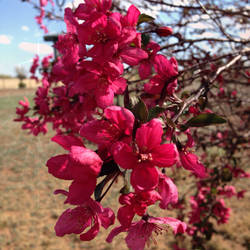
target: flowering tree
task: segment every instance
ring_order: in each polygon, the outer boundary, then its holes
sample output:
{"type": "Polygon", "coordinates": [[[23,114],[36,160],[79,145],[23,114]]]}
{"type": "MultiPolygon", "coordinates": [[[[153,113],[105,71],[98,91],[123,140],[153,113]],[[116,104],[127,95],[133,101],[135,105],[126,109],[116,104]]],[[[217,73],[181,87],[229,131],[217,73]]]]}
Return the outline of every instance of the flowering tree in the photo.
{"type": "MultiPolygon", "coordinates": [[[[20,101],[20,106],[16,112],[18,116],[16,120],[23,123],[22,128],[28,130],[35,135],[47,132],[47,124],[51,122],[56,135],[51,139],[65,149],[65,154],[53,156],[47,162],[48,172],[57,178],[71,181],[68,190],[56,190],[54,194],[60,194],[66,197],[65,202],[73,206],[60,216],[55,226],[56,235],[80,234],[80,240],[87,241],[95,239],[101,225],[106,229],[114,224],[115,216],[121,225],[113,228],[107,238],[107,242],[111,242],[116,235],[122,232],[127,232],[126,242],[129,249],[143,249],[152,234],[166,229],[165,225],[171,226],[176,237],[175,249],[183,249],[177,235],[184,234],[191,239],[192,248],[204,249],[205,244],[216,232],[214,224],[227,223],[231,210],[225,205],[224,198],[235,196],[242,198],[246,190],[236,190],[231,183],[236,178],[248,178],[249,174],[241,167],[244,160],[237,155],[241,150],[249,149],[248,136],[248,122],[245,94],[239,87],[249,85],[249,40],[244,36],[243,29],[249,29],[248,22],[249,10],[244,8],[243,2],[235,5],[222,5],[220,1],[193,1],[188,5],[151,0],[143,1],[141,6],[136,7],[132,5],[125,12],[122,3],[109,0],[85,0],[77,8],[65,8],[64,20],[68,31],[59,36],[55,47],[60,55],[56,58],[49,56],[44,58],[39,67],[39,57],[35,57],[30,71],[33,78],[37,79],[36,70],[40,67],[42,74],[42,86],[37,89],[34,108],[30,107],[28,101],[20,101]],[[120,207],[116,216],[112,208],[103,208],[101,202],[119,176],[122,183],[119,198],[120,207]],[[164,210],[176,209],[178,218],[166,217],[156,217],[148,212],[148,207],[154,205],[164,210]],[[152,16],[140,12],[139,8],[154,10],[153,6],[157,6],[165,23],[158,23],[152,16]],[[180,177],[183,173],[188,175],[186,189],[179,194],[177,189],[180,177]],[[223,149],[214,162],[210,153],[214,147],[223,149]],[[88,148],[89,142],[96,144],[96,152],[88,148]],[[230,27],[232,18],[240,27],[230,27]],[[208,37],[208,29],[212,36],[208,37]]],[[[54,18],[53,12],[46,16],[47,0],[32,4],[40,9],[41,13],[37,23],[46,31],[41,18],[54,18]]]]}

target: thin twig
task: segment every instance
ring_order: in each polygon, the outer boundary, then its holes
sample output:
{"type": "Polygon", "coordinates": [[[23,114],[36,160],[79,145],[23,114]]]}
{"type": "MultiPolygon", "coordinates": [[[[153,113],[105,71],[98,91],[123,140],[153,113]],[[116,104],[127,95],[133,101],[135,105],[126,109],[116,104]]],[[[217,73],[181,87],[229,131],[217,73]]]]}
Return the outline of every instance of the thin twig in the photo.
{"type": "Polygon", "coordinates": [[[193,102],[198,100],[200,96],[201,96],[205,93],[206,89],[210,87],[221,73],[226,70],[230,68],[233,65],[246,53],[250,52],[250,48],[247,48],[239,52],[240,54],[238,55],[226,64],[218,68],[215,74],[211,80],[206,81],[206,85],[203,84],[196,94],[185,101],[183,103],[180,110],[179,111],[175,116],[173,119],[173,122],[176,122],[185,110],[185,109],[189,107],[193,102]]]}

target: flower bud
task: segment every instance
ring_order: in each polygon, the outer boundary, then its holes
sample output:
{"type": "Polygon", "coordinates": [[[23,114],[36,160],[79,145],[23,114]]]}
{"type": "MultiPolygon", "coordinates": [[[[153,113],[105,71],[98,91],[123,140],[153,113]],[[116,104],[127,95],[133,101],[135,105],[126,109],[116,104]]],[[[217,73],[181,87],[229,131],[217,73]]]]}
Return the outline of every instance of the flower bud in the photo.
{"type": "Polygon", "coordinates": [[[205,168],[203,164],[199,162],[198,157],[194,154],[187,152],[180,152],[180,155],[179,153],[181,163],[184,168],[192,172],[197,176],[200,178],[204,178],[206,177],[206,173],[205,168]]]}
{"type": "Polygon", "coordinates": [[[164,26],[166,27],[160,27],[155,30],[155,33],[161,37],[165,37],[171,35],[173,32],[172,28],[168,27],[164,26]]]}

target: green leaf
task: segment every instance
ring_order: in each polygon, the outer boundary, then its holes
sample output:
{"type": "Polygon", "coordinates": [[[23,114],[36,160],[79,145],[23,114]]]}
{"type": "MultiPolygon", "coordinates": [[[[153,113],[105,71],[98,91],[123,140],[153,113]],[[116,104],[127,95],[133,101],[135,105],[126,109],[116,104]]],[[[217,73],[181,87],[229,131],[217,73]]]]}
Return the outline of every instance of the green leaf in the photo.
{"type": "Polygon", "coordinates": [[[142,43],[144,46],[148,46],[146,45],[148,44],[150,40],[150,36],[147,34],[144,33],[141,35],[142,43]]]}
{"type": "Polygon", "coordinates": [[[152,108],[149,110],[148,118],[148,122],[149,121],[153,119],[158,117],[159,115],[165,111],[165,108],[159,107],[160,106],[156,106],[152,108]]]}
{"type": "Polygon", "coordinates": [[[139,17],[137,24],[137,25],[141,25],[139,24],[146,22],[150,22],[154,20],[154,18],[146,14],[141,14],[139,17]]]}
{"type": "Polygon", "coordinates": [[[202,113],[204,114],[200,114],[190,119],[186,124],[182,125],[181,130],[183,131],[190,127],[201,127],[218,124],[222,124],[227,122],[225,119],[213,113],[202,113]]]}
{"type": "Polygon", "coordinates": [[[124,107],[130,110],[132,110],[132,105],[129,94],[128,89],[128,87],[127,87],[124,93],[124,107]]]}
{"type": "Polygon", "coordinates": [[[140,121],[144,123],[148,120],[148,115],[149,115],[147,106],[146,105],[141,98],[139,98],[139,102],[135,105],[133,109],[133,113],[135,117],[136,118],[140,121]]]}

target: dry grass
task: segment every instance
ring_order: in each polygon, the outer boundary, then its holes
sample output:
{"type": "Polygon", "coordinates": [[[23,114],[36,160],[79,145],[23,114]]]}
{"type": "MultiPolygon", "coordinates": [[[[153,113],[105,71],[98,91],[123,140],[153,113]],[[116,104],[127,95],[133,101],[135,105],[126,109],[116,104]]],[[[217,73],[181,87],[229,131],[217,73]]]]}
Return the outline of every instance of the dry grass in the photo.
{"type": "MultiPolygon", "coordinates": [[[[0,78],[0,89],[18,89],[18,88],[20,81],[18,78],[0,78]]],[[[28,88],[37,88],[38,85],[41,85],[41,83],[37,83],[34,79],[25,78],[27,79],[23,79],[22,81],[26,86],[28,88]]]]}
{"type": "MultiPolygon", "coordinates": [[[[12,122],[15,117],[15,107],[19,99],[25,95],[31,100],[34,90],[0,90],[0,143],[1,147],[0,154],[0,175],[1,179],[0,192],[0,249],[15,249],[19,250],[24,249],[44,249],[48,250],[89,249],[98,250],[127,249],[123,239],[126,234],[122,234],[114,239],[114,243],[110,244],[104,242],[108,232],[103,229],[93,242],[80,242],[77,236],[73,235],[60,238],[55,236],[53,228],[58,216],[67,208],[63,203],[63,197],[53,195],[53,190],[60,188],[67,188],[68,182],[55,179],[47,173],[47,169],[45,165],[46,161],[50,156],[63,152],[60,148],[54,145],[49,139],[53,133],[42,136],[35,137],[27,134],[20,129],[20,124],[12,122]]],[[[221,235],[214,237],[207,248],[219,250],[228,249],[250,249],[250,214],[249,193],[247,193],[245,199],[240,201],[234,199],[230,202],[233,209],[233,213],[229,224],[219,227],[221,235]]],[[[170,233],[161,235],[157,238],[158,246],[152,244],[148,249],[170,249],[168,246],[172,236],[170,233]]],[[[116,210],[117,206],[117,197],[116,192],[120,187],[118,182],[115,189],[105,200],[105,205],[109,205],[116,210]]],[[[239,184],[245,189],[249,189],[249,183],[245,180],[239,184]]],[[[165,216],[171,216],[170,212],[165,211],[160,215],[165,216]]]]}

